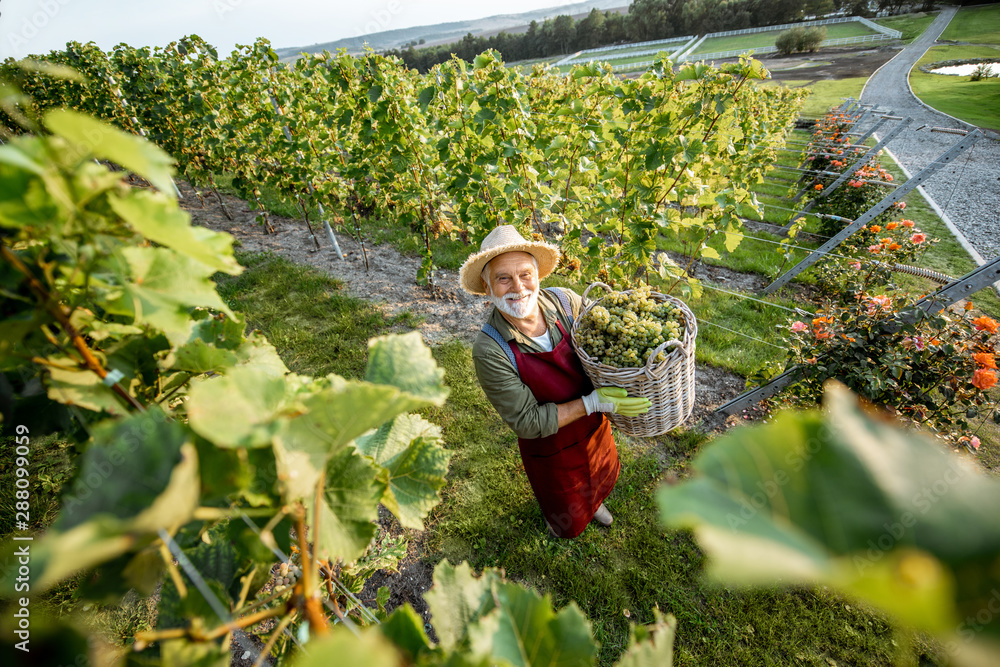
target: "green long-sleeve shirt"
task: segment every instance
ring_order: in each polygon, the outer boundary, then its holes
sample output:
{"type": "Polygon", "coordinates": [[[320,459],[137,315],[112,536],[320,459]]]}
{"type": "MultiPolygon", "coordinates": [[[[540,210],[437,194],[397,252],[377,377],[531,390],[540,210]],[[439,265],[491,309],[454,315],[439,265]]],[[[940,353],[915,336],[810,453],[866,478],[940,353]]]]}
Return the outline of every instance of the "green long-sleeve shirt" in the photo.
{"type": "MultiPolygon", "coordinates": [[[[485,333],[480,332],[473,344],[472,353],[477,376],[486,396],[502,418],[519,437],[534,439],[554,434],[559,430],[556,403],[539,404],[531,391],[521,380],[517,372],[504,352],[496,342],[485,333]]],[[[548,327],[548,331],[554,348],[563,339],[555,320],[560,322],[568,336],[571,325],[557,298],[543,289],[539,292],[538,302],[548,327]]],[[[515,341],[522,352],[544,352],[533,340],[510,325],[494,306],[487,320],[507,342],[515,341]]],[[[580,296],[571,290],[562,287],[570,302],[574,318],[578,316],[585,304],[580,296]]]]}

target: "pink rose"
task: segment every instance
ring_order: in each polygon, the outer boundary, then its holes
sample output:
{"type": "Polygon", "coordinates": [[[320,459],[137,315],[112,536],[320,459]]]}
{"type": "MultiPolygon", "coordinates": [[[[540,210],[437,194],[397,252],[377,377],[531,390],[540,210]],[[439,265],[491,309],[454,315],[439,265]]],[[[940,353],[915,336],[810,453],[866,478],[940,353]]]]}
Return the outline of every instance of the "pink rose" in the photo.
{"type": "Polygon", "coordinates": [[[910,241],[915,244],[919,244],[924,242],[927,238],[924,233],[915,233],[910,237],[910,241]]]}
{"type": "Polygon", "coordinates": [[[800,321],[796,321],[790,326],[791,331],[798,333],[799,332],[805,331],[809,328],[806,324],[800,321]]]}

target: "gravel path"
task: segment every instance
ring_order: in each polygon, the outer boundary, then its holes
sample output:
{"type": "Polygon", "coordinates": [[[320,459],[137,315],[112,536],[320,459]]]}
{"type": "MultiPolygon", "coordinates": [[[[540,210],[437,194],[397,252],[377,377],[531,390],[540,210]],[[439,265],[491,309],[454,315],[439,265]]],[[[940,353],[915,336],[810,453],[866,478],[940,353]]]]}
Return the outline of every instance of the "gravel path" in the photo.
{"type": "MultiPolygon", "coordinates": [[[[889,150],[911,175],[929,164],[959,139],[958,135],[927,131],[929,127],[970,129],[970,125],[924,106],[911,92],[907,80],[910,69],[936,41],[957,11],[956,7],[945,7],[924,33],[871,76],[862,94],[861,102],[868,104],[878,104],[881,109],[891,109],[895,115],[914,118],[911,128],[927,127],[919,131],[908,130],[888,144],[889,150]]],[[[950,220],[965,236],[982,258],[989,259],[1000,255],[1000,144],[995,133],[990,133],[960,155],[949,165],[935,173],[922,187],[950,220]]]]}

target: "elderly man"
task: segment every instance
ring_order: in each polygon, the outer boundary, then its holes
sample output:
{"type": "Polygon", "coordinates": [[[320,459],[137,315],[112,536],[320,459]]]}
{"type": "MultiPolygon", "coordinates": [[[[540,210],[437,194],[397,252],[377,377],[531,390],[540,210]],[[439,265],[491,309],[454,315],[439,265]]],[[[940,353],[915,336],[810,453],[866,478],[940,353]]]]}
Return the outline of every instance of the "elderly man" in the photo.
{"type": "Polygon", "coordinates": [[[568,339],[572,322],[582,311],[582,298],[571,290],[554,288],[541,291],[538,283],[555,268],[561,254],[554,245],[526,240],[510,224],[495,228],[482,242],[480,252],[472,254],[460,269],[460,284],[469,293],[486,295],[494,306],[473,347],[473,360],[482,390],[504,420],[517,435],[524,469],[553,536],[575,538],[593,518],[606,527],[612,523],[612,516],[603,503],[618,479],[620,465],[606,412],[637,415],[649,410],[649,399],[627,397],[624,389],[609,387],[594,389],[568,339]]]}

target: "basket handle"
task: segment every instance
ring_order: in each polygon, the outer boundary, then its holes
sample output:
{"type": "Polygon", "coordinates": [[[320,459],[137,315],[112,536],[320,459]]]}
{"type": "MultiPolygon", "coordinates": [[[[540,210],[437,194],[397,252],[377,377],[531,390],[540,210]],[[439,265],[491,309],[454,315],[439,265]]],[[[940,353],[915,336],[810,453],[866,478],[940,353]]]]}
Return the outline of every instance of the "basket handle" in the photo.
{"type": "Polygon", "coordinates": [[[672,339],[661,344],[650,354],[645,365],[647,374],[652,372],[655,358],[669,346],[673,346],[674,348],[678,348],[686,355],[688,351],[685,350],[681,341],[676,339],[672,339]]]}
{"type": "Polygon", "coordinates": [[[611,287],[606,284],[602,282],[594,282],[585,289],[582,296],[583,299],[587,299],[589,294],[590,290],[596,286],[602,287],[609,293],[613,291],[611,287]]]}

